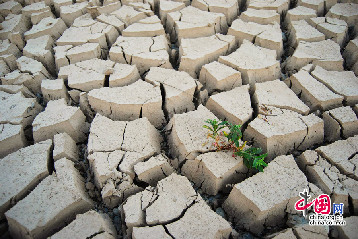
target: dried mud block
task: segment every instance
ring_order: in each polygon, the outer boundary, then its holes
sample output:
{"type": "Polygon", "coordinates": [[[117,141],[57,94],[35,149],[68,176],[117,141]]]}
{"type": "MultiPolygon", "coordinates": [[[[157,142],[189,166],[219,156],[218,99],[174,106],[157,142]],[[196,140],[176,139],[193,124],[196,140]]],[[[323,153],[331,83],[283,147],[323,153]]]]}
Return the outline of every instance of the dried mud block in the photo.
{"type": "Polygon", "coordinates": [[[106,88],[96,89],[89,92],[88,97],[89,102],[93,110],[101,114],[114,120],[133,120],[142,117],[147,117],[150,122],[156,127],[161,127],[165,122],[164,113],[162,109],[162,100],[160,88],[144,81],[137,81],[132,84],[124,87],[106,88]]]}
{"type": "Polygon", "coordinates": [[[22,33],[18,32],[12,32],[9,36],[10,42],[14,44],[21,50],[24,48],[25,44],[24,38],[22,33]]]}
{"type": "Polygon", "coordinates": [[[84,1],[86,2],[82,2],[69,5],[63,6],[60,7],[60,16],[69,28],[72,24],[76,18],[81,16],[87,12],[86,9],[87,5],[88,7],[88,2],[84,1]]]}
{"type": "Polygon", "coordinates": [[[98,21],[102,23],[104,23],[113,26],[118,32],[122,32],[124,30],[125,26],[125,25],[120,19],[113,15],[107,14],[101,14],[95,19],[98,21]]]}
{"type": "Polygon", "coordinates": [[[180,60],[179,70],[188,72],[192,77],[196,78],[199,73],[202,66],[206,64],[216,60],[222,55],[226,55],[232,52],[235,46],[235,40],[234,36],[218,34],[216,35],[191,39],[183,39],[180,46],[179,53],[179,62],[180,60]],[[207,47],[210,46],[210,48],[207,47]]]}
{"type": "Polygon", "coordinates": [[[185,3],[178,1],[174,1],[160,0],[159,7],[159,15],[161,20],[163,24],[166,24],[167,20],[167,14],[171,12],[174,12],[182,10],[184,7],[185,9],[185,3]]]}
{"type": "Polygon", "coordinates": [[[358,61],[358,37],[356,37],[356,38],[350,41],[346,47],[343,53],[343,57],[345,58],[345,63],[346,63],[348,68],[353,68],[354,64],[356,64],[358,61]]]}
{"type": "Polygon", "coordinates": [[[75,218],[76,214],[84,213],[93,207],[93,202],[90,200],[85,191],[84,180],[74,166],[74,163],[64,158],[55,163],[56,174],[53,174],[47,177],[26,197],[9,210],[5,214],[9,224],[9,230],[12,237],[17,238],[45,238],[55,232],[60,226],[65,226],[68,221],[75,218]],[[32,205],[30,208],[28,205],[32,205]]]}
{"type": "Polygon", "coordinates": [[[64,83],[64,80],[62,79],[58,79],[54,80],[42,80],[41,87],[41,91],[44,98],[45,102],[47,102],[51,100],[57,100],[63,98],[68,102],[69,99],[67,89],[64,83]]]}
{"type": "Polygon", "coordinates": [[[343,219],[346,221],[346,225],[342,227],[338,226],[336,228],[338,232],[339,237],[342,238],[355,238],[358,232],[356,224],[357,226],[358,222],[358,216],[350,216],[343,219]]]}
{"type": "Polygon", "coordinates": [[[56,18],[52,12],[51,9],[47,9],[41,12],[33,13],[32,13],[30,17],[32,25],[36,25],[37,24],[44,18],[50,17],[52,18],[56,18]]]}
{"type": "Polygon", "coordinates": [[[239,18],[240,19],[243,21],[248,22],[254,22],[260,24],[274,24],[275,22],[278,24],[280,24],[280,14],[279,14],[274,10],[259,10],[252,8],[248,8],[246,11],[242,12],[242,13],[239,18]]]}
{"type": "Polygon", "coordinates": [[[41,81],[46,78],[41,74],[37,74],[33,75],[29,73],[25,73],[18,71],[20,70],[15,70],[5,75],[1,80],[2,80],[2,84],[7,85],[15,85],[19,86],[23,85],[29,89],[32,93],[40,93],[41,91],[41,81]]]}
{"type": "Polygon", "coordinates": [[[334,18],[326,17],[328,18],[322,17],[318,17],[316,18],[312,18],[307,20],[307,22],[325,35],[326,39],[330,39],[337,43],[342,47],[345,45],[348,35],[348,26],[346,22],[342,20],[334,18]]]}
{"type": "Polygon", "coordinates": [[[19,32],[21,34],[28,30],[30,27],[30,21],[26,19],[26,17],[22,14],[14,15],[16,14],[9,14],[1,24],[0,35],[0,39],[3,40],[9,39],[13,33],[19,32]]]}
{"type": "Polygon", "coordinates": [[[78,214],[75,220],[73,221],[67,226],[60,231],[51,236],[50,239],[73,238],[86,238],[90,237],[97,236],[107,233],[114,238],[117,234],[115,230],[114,226],[110,218],[107,214],[101,213],[92,210],[82,214],[78,214]]]}
{"type": "Polygon", "coordinates": [[[4,60],[0,59],[0,77],[4,77],[6,74],[10,73],[10,69],[7,64],[4,60]]]}
{"type": "Polygon", "coordinates": [[[75,103],[75,104],[79,104],[80,100],[80,95],[82,92],[78,90],[69,90],[68,93],[71,101],[75,103]]]}
{"type": "Polygon", "coordinates": [[[143,12],[138,11],[136,10],[131,6],[123,5],[121,8],[109,14],[114,16],[120,20],[125,24],[125,27],[127,27],[132,24],[147,17],[147,15],[143,12]]]}
{"type": "Polygon", "coordinates": [[[54,42],[52,38],[48,35],[47,35],[36,38],[27,40],[27,42],[24,48],[23,49],[23,55],[34,59],[42,63],[46,68],[46,69],[54,75],[56,74],[55,59],[54,60],[53,50],[54,42]]]}
{"type": "Polygon", "coordinates": [[[301,70],[297,73],[292,75],[289,79],[289,83],[292,90],[298,95],[300,95],[301,100],[307,104],[310,107],[311,111],[319,110],[323,111],[335,108],[341,106],[343,101],[344,97],[333,92],[322,83],[311,76],[306,70],[301,70]]]}
{"type": "Polygon", "coordinates": [[[338,3],[333,6],[330,9],[326,16],[327,17],[338,18],[336,19],[344,20],[348,25],[350,27],[357,25],[358,21],[358,4],[354,3],[338,3]]]}
{"type": "Polygon", "coordinates": [[[158,226],[137,227],[133,227],[132,238],[135,239],[153,239],[158,238],[167,239],[171,239],[172,237],[168,234],[166,232],[163,226],[162,225],[158,225],[158,226]]]}
{"type": "Polygon", "coordinates": [[[73,47],[72,45],[67,45],[63,46],[56,46],[53,48],[54,54],[55,63],[56,67],[56,70],[59,71],[61,67],[69,65],[69,60],[66,55],[67,55],[67,51],[73,47]]]}
{"type": "Polygon", "coordinates": [[[26,98],[20,91],[19,93],[13,94],[3,99],[0,98],[0,102],[1,106],[0,111],[0,124],[8,124],[21,125],[24,127],[31,125],[32,122],[36,116],[43,108],[37,103],[36,98],[26,98]]]}
{"type": "Polygon", "coordinates": [[[20,84],[22,83],[35,93],[40,93],[41,91],[41,84],[42,80],[52,78],[51,76],[41,62],[25,56],[22,56],[16,60],[17,68],[18,68],[20,72],[16,72],[15,74],[10,74],[16,77],[17,79],[15,83],[19,83],[20,84]],[[21,74],[21,73],[25,73],[26,74],[21,74]]]}
{"type": "Polygon", "coordinates": [[[124,221],[127,228],[127,236],[131,236],[135,231],[144,230],[149,226],[156,226],[160,232],[160,224],[165,224],[164,226],[169,233],[177,238],[185,238],[189,237],[202,238],[211,238],[214,236],[226,238],[230,235],[232,229],[227,221],[212,211],[205,203],[200,196],[195,192],[187,178],[174,173],[160,181],[155,189],[148,188],[144,191],[129,198],[122,206],[124,221]],[[196,219],[201,217],[201,221],[196,219]]]}
{"type": "Polygon", "coordinates": [[[140,79],[140,76],[137,68],[136,65],[132,65],[116,63],[113,68],[113,72],[109,77],[109,87],[120,87],[124,86],[129,85],[140,79]]]}
{"type": "Polygon", "coordinates": [[[165,35],[164,27],[163,26],[160,21],[160,20],[157,16],[153,16],[153,17],[146,18],[132,24],[122,31],[122,36],[127,37],[152,37],[160,35],[165,35]]]}
{"type": "Polygon", "coordinates": [[[241,73],[238,71],[228,66],[215,61],[215,62],[210,63],[203,66],[200,71],[200,75],[199,80],[204,86],[207,90],[209,94],[215,91],[225,91],[233,89],[238,86],[242,85],[241,73]]]}
{"type": "Polygon", "coordinates": [[[221,13],[218,13],[203,11],[199,9],[192,6],[190,6],[175,12],[171,12],[167,14],[167,18],[166,27],[167,31],[171,36],[172,41],[177,41],[180,43],[182,38],[193,38],[204,37],[216,34],[217,33],[226,33],[227,29],[227,21],[225,15],[221,13]]]}
{"type": "Polygon", "coordinates": [[[207,102],[205,106],[219,118],[226,120],[233,124],[239,125],[243,125],[251,119],[253,115],[253,110],[251,106],[251,103],[249,91],[249,85],[244,85],[246,86],[237,87],[229,91],[216,94],[211,96],[207,102]]]}
{"type": "Polygon", "coordinates": [[[88,100],[88,93],[86,92],[81,92],[80,95],[79,103],[81,111],[84,113],[88,122],[92,122],[92,121],[95,116],[95,112],[92,110],[88,100]]]}
{"type": "Polygon", "coordinates": [[[142,2],[138,1],[136,2],[132,2],[128,3],[128,6],[132,6],[137,11],[145,13],[147,17],[153,16],[155,15],[153,11],[152,10],[152,5],[155,3],[151,2],[142,2]]]}
{"type": "Polygon", "coordinates": [[[106,184],[107,184],[116,180],[121,179],[121,175],[117,170],[118,165],[123,157],[125,152],[118,150],[108,152],[95,152],[89,155],[88,158],[92,172],[93,172],[95,185],[100,189],[107,187],[106,184]]]}
{"type": "Polygon", "coordinates": [[[138,163],[143,161],[160,152],[161,137],[156,129],[149,122],[146,118],[138,119],[134,121],[113,121],[101,115],[97,114],[91,125],[88,147],[88,151],[90,155],[89,160],[95,175],[95,181],[98,188],[103,188],[108,181],[115,180],[117,179],[113,176],[118,174],[118,170],[128,175],[133,179],[135,177],[134,166],[138,163]],[[112,128],[108,128],[108,124],[114,127],[112,128]],[[138,131],[138,127],[143,130],[138,131]]]}
{"type": "Polygon", "coordinates": [[[168,161],[169,159],[167,158],[163,155],[159,155],[154,157],[151,157],[148,161],[142,162],[140,162],[134,165],[134,171],[137,176],[139,180],[147,183],[152,186],[156,186],[157,182],[168,176],[172,173],[174,172],[174,170],[171,166],[168,161]]]}
{"type": "Polygon", "coordinates": [[[299,193],[303,188],[308,187],[308,182],[305,175],[298,167],[292,155],[282,156],[276,158],[266,167],[264,172],[259,173],[234,186],[229,196],[223,206],[225,211],[234,219],[236,223],[248,230],[258,235],[263,231],[265,226],[270,226],[285,225],[285,214],[294,210],[294,204],[299,198],[299,193]],[[280,195],[268,193],[273,190],[280,190],[280,195]]]}
{"type": "Polygon", "coordinates": [[[220,13],[224,14],[227,20],[228,24],[230,24],[237,18],[239,9],[238,2],[239,1],[233,0],[193,0],[191,4],[191,6],[192,6],[204,11],[220,13]]]}
{"type": "Polygon", "coordinates": [[[55,12],[55,13],[58,17],[60,14],[60,8],[63,6],[68,6],[73,4],[72,0],[52,0],[55,12]]]}
{"type": "Polygon", "coordinates": [[[290,88],[283,82],[279,80],[274,80],[276,81],[272,81],[261,83],[255,83],[255,91],[253,96],[253,100],[257,108],[259,113],[264,114],[265,112],[265,107],[269,106],[278,108],[283,109],[291,110],[303,115],[307,115],[311,109],[302,102],[290,88]]]}
{"type": "Polygon", "coordinates": [[[171,118],[174,114],[178,114],[187,112],[195,109],[194,101],[195,95],[197,91],[198,86],[198,82],[189,75],[188,73],[180,71],[176,71],[172,69],[167,69],[156,67],[151,67],[149,72],[145,77],[145,81],[152,84],[157,87],[161,89],[162,93],[165,97],[165,110],[168,114],[168,117],[171,118]]]}
{"type": "Polygon", "coordinates": [[[77,142],[83,142],[86,138],[86,134],[88,130],[85,121],[85,116],[79,108],[67,105],[65,99],[59,99],[61,100],[49,101],[45,110],[38,115],[36,117],[32,124],[33,128],[33,135],[35,142],[38,142],[46,139],[53,138],[53,136],[59,133],[67,133],[73,139],[77,142]]]}
{"type": "Polygon", "coordinates": [[[262,148],[264,152],[268,152],[268,160],[272,159],[277,156],[286,154],[298,150],[304,150],[316,144],[323,143],[324,135],[324,127],[323,120],[313,114],[307,116],[303,116],[293,111],[271,107],[266,107],[264,113],[259,114],[257,118],[250,122],[244,133],[244,140],[250,140],[254,139],[254,145],[262,148]]]}
{"type": "Polygon", "coordinates": [[[276,23],[267,25],[263,25],[253,22],[245,22],[240,19],[236,19],[232,24],[228,31],[228,35],[232,35],[235,36],[236,41],[241,45],[245,39],[259,46],[274,50],[276,51],[277,57],[279,60],[283,52],[283,47],[282,34],[279,23],[276,23]]]}
{"type": "Polygon", "coordinates": [[[21,56],[23,57],[18,58],[16,62],[17,64],[18,69],[22,72],[31,74],[33,76],[39,78],[39,81],[41,78],[41,80],[45,78],[50,78],[50,75],[46,69],[41,62],[25,56],[21,56]]]}
{"type": "Polygon", "coordinates": [[[75,162],[78,161],[79,155],[79,151],[75,141],[66,133],[60,133],[62,134],[58,134],[54,135],[54,142],[53,159],[56,161],[62,158],[66,158],[71,160],[75,162]]]}
{"type": "Polygon", "coordinates": [[[246,1],[246,4],[248,8],[251,8],[259,10],[274,10],[278,13],[281,14],[288,11],[290,2],[289,0],[274,0],[270,1],[264,0],[249,0],[251,1],[246,1]]]}
{"type": "Polygon", "coordinates": [[[5,55],[13,55],[17,58],[21,56],[21,52],[20,51],[15,44],[11,43],[8,39],[6,40],[0,40],[0,56],[5,57],[7,56],[5,55]]]}
{"type": "Polygon", "coordinates": [[[35,13],[41,13],[39,12],[49,11],[51,10],[49,6],[46,5],[44,1],[40,1],[42,2],[36,2],[26,6],[22,8],[22,14],[26,16],[29,20],[31,16],[31,15],[35,13]]]}
{"type": "Polygon", "coordinates": [[[34,145],[28,146],[8,155],[0,160],[0,171],[3,175],[7,174],[7,176],[2,178],[1,183],[0,196],[0,218],[3,218],[5,212],[8,210],[19,201],[24,198],[29,191],[33,190],[40,181],[49,175],[48,167],[51,167],[50,155],[52,148],[52,140],[47,140],[34,145]]]}
{"type": "Polygon", "coordinates": [[[121,1],[103,1],[103,5],[99,2],[96,3],[96,5],[89,3],[89,6],[87,6],[87,12],[90,13],[93,18],[95,18],[101,15],[106,15],[117,10],[121,8],[122,4],[121,5],[121,1]]]}
{"type": "Polygon", "coordinates": [[[291,27],[289,35],[289,43],[293,48],[297,47],[299,42],[301,41],[310,42],[314,42],[321,41],[325,40],[325,35],[312,26],[308,24],[305,20],[301,20],[297,21],[292,21],[291,23],[291,27]]]}
{"type": "Polygon", "coordinates": [[[90,133],[88,143],[88,150],[89,154],[96,152],[110,152],[116,150],[126,150],[132,152],[144,153],[148,158],[152,155],[160,152],[160,144],[161,138],[156,130],[145,117],[134,121],[113,121],[110,119],[99,114],[97,114],[91,125],[90,133]],[[143,130],[137,132],[133,129],[137,126],[143,130]],[[142,140],[135,140],[135,137],[140,138],[142,140]],[[114,127],[107,127],[110,125],[114,127]]]}
{"type": "Polygon", "coordinates": [[[12,0],[11,1],[7,1],[0,4],[0,15],[5,18],[7,15],[12,14],[20,14],[22,9],[22,7],[20,3],[16,1],[12,0]]]}
{"type": "Polygon", "coordinates": [[[325,158],[331,163],[339,169],[342,174],[352,177],[356,180],[358,179],[358,172],[356,171],[356,167],[358,163],[357,151],[358,140],[358,136],[348,138],[347,140],[339,140],[333,143],[326,146],[322,146],[316,149],[317,152],[325,158]]]}
{"type": "Polygon", "coordinates": [[[159,36],[151,37],[127,37],[119,36],[116,42],[114,43],[109,52],[109,58],[113,61],[124,64],[136,65],[138,70],[141,75],[148,71],[150,67],[161,67],[165,68],[172,69],[172,66],[169,60],[169,56],[168,52],[169,48],[167,40],[163,34],[159,36]]]}
{"type": "Polygon", "coordinates": [[[183,217],[178,221],[165,225],[168,229],[169,233],[177,238],[182,239],[193,236],[197,238],[212,238],[213,236],[219,238],[227,238],[230,236],[232,229],[230,225],[226,220],[216,213],[212,211],[208,205],[203,202],[199,203],[196,203],[191,207],[187,210],[183,217]],[[198,220],[199,217],[202,220],[198,220]]]}
{"type": "Polygon", "coordinates": [[[94,174],[94,181],[96,186],[100,189],[102,189],[101,194],[105,205],[111,208],[116,207],[130,196],[144,189],[132,183],[135,176],[133,166],[143,161],[150,157],[153,154],[145,155],[141,152],[134,152],[118,150],[109,152],[95,152],[89,155],[88,159],[92,170],[94,174]],[[130,173],[129,176],[126,172],[130,173]],[[124,165],[127,167],[122,167],[124,165]]]}
{"type": "Polygon", "coordinates": [[[358,134],[358,120],[356,115],[352,109],[352,108],[348,107],[342,107],[330,110],[323,113],[323,118],[325,122],[325,136],[327,141],[332,142],[341,138],[347,138],[358,134]]]}
{"type": "Polygon", "coordinates": [[[288,10],[288,11],[285,18],[285,24],[287,28],[290,28],[291,23],[294,21],[304,20],[312,18],[317,17],[317,14],[315,10],[302,6],[296,6],[298,7],[288,10]]]}
{"type": "Polygon", "coordinates": [[[16,60],[17,60],[16,56],[12,55],[0,55],[0,60],[2,60],[7,65],[11,72],[12,71],[13,71],[17,69],[17,67],[16,60]]]}
{"type": "Polygon", "coordinates": [[[86,43],[98,43],[102,49],[108,49],[116,40],[119,34],[115,27],[92,19],[89,13],[75,19],[71,27],[67,28],[63,33],[61,37],[56,42],[57,46],[64,46],[68,45],[77,46],[82,45],[86,43]]]}
{"type": "Polygon", "coordinates": [[[55,59],[56,67],[59,71],[61,67],[71,64],[74,64],[78,62],[94,59],[98,59],[103,58],[102,52],[103,54],[103,52],[99,43],[84,43],[86,44],[75,46],[70,45],[62,46],[57,46],[54,48],[55,54],[55,59]]]}
{"type": "Polygon", "coordinates": [[[316,153],[320,150],[313,151],[309,150],[299,156],[297,160],[298,165],[304,170],[306,174],[308,179],[316,185],[325,193],[332,196],[332,202],[339,203],[344,203],[344,213],[349,215],[349,204],[348,200],[349,195],[352,199],[352,203],[353,209],[356,213],[358,210],[358,185],[357,181],[344,175],[340,173],[340,170],[336,166],[332,165],[325,159],[321,153],[316,153]]]}
{"type": "Polygon", "coordinates": [[[285,63],[285,67],[287,71],[297,71],[303,67],[308,64],[312,64],[315,66],[321,66],[327,70],[338,71],[343,71],[343,58],[340,52],[340,46],[332,40],[323,40],[325,41],[313,42],[308,42],[300,41],[293,55],[287,59],[285,63]]]}
{"type": "Polygon", "coordinates": [[[343,96],[347,104],[353,106],[358,103],[358,79],[353,72],[349,71],[344,71],[340,72],[336,71],[328,71],[319,66],[317,66],[311,73],[312,76],[319,81],[327,86],[333,92],[343,96]]]}
{"type": "Polygon", "coordinates": [[[249,84],[252,86],[257,83],[274,80],[279,78],[281,74],[279,61],[276,60],[276,51],[256,46],[250,42],[245,39],[243,43],[239,49],[227,56],[219,56],[219,62],[227,65],[241,72],[242,80],[243,84],[249,84]]]}
{"type": "Polygon", "coordinates": [[[315,10],[318,16],[322,16],[324,15],[325,7],[325,0],[313,0],[315,1],[309,0],[298,0],[297,5],[300,6],[301,6],[315,10]]]}
{"type": "Polygon", "coordinates": [[[23,126],[19,125],[7,124],[0,124],[0,153],[0,157],[3,157],[10,153],[22,148],[27,145],[27,141],[25,137],[25,132],[24,134],[23,126]]]}
{"type": "Polygon", "coordinates": [[[74,89],[79,89],[79,90],[88,92],[88,91],[101,88],[105,86],[106,76],[110,75],[111,71],[112,71],[115,64],[113,61],[94,58],[94,59],[87,60],[61,67],[57,77],[68,81],[68,86],[74,89]]]}
{"type": "Polygon", "coordinates": [[[215,141],[212,139],[207,139],[207,130],[202,127],[207,119],[217,119],[215,115],[202,105],[199,105],[198,109],[187,113],[179,114],[175,114],[171,119],[169,123],[166,127],[166,130],[170,132],[168,138],[170,151],[174,158],[178,158],[181,164],[185,159],[194,159],[201,153],[212,151],[214,148],[211,144],[215,141]]]}
{"type": "Polygon", "coordinates": [[[29,31],[24,32],[24,37],[26,41],[30,39],[32,39],[47,35],[51,36],[53,39],[57,39],[63,34],[67,27],[66,26],[64,22],[61,18],[56,18],[56,19],[49,17],[42,19],[39,23],[33,26],[32,27],[29,31]]]}
{"type": "Polygon", "coordinates": [[[241,157],[232,157],[232,153],[228,152],[210,152],[208,153],[202,154],[197,157],[193,160],[187,160],[183,166],[182,165],[181,171],[188,179],[194,182],[196,186],[203,190],[206,193],[210,195],[216,195],[220,191],[228,192],[232,188],[227,185],[235,184],[242,181],[246,176],[247,171],[247,167],[245,166],[241,157]]]}
{"type": "Polygon", "coordinates": [[[15,94],[20,92],[27,98],[34,98],[36,97],[26,86],[22,85],[0,85],[0,91],[7,92],[5,93],[11,94],[15,94]]]}

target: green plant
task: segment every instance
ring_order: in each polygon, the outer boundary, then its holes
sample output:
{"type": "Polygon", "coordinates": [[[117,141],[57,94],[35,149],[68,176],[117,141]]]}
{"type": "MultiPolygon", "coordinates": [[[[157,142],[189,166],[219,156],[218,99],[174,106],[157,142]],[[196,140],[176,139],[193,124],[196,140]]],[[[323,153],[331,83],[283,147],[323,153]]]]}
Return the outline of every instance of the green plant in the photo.
{"type": "Polygon", "coordinates": [[[262,172],[264,167],[268,166],[267,165],[264,160],[267,154],[261,154],[263,149],[259,148],[250,147],[246,146],[247,141],[243,142],[241,140],[242,136],[241,125],[236,125],[232,124],[227,121],[219,121],[209,119],[205,121],[206,125],[202,126],[210,131],[208,133],[208,138],[212,138],[216,141],[212,144],[218,151],[225,150],[232,150],[233,152],[232,156],[242,156],[245,165],[249,168],[254,168],[262,172]],[[229,131],[224,131],[225,128],[229,131]]]}

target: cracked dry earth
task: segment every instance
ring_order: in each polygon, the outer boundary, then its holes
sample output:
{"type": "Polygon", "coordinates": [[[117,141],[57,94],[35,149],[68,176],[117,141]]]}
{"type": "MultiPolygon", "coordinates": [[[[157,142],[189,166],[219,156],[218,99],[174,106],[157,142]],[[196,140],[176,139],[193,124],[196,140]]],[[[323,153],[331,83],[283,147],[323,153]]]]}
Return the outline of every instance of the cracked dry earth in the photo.
{"type": "Polygon", "coordinates": [[[358,2],[353,0],[104,0],[0,0],[0,238],[136,238],[344,238],[357,238],[358,206],[358,2]],[[233,158],[230,152],[216,151],[203,126],[206,119],[219,119],[242,125],[244,140],[268,153],[266,160],[268,166],[260,173],[246,168],[241,157],[233,158]],[[293,206],[304,189],[309,189],[312,199],[323,193],[329,195],[334,203],[344,203],[345,227],[311,226],[293,206]]]}

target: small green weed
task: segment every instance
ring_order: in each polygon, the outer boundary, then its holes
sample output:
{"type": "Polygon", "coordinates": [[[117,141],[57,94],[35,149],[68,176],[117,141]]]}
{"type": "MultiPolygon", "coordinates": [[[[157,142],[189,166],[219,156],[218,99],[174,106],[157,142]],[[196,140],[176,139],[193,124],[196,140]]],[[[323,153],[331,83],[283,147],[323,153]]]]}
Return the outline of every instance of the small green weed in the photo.
{"type": "Polygon", "coordinates": [[[204,122],[208,124],[203,125],[203,127],[209,130],[208,134],[208,138],[212,138],[216,141],[212,144],[218,151],[227,150],[233,150],[233,157],[238,156],[242,157],[245,165],[249,168],[254,168],[263,173],[263,168],[268,165],[263,161],[268,154],[261,154],[263,149],[259,148],[249,147],[245,147],[247,142],[245,141],[240,146],[240,141],[242,137],[241,125],[236,125],[232,124],[227,121],[220,121],[208,119],[204,122]],[[224,131],[225,128],[229,131],[224,131]]]}

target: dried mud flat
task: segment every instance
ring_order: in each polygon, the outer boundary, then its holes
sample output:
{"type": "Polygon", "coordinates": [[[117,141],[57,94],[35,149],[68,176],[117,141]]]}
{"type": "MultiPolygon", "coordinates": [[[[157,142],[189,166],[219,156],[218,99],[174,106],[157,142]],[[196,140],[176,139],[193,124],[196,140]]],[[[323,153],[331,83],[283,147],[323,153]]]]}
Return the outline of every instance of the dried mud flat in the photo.
{"type": "Polygon", "coordinates": [[[146,238],[357,238],[358,218],[358,2],[354,0],[174,0],[44,0],[1,0],[0,8],[0,238],[146,238]],[[216,151],[203,126],[206,119],[219,119],[243,126],[243,139],[267,152],[268,166],[260,173],[246,168],[241,157],[232,157],[230,152],[216,151]],[[321,194],[328,194],[334,203],[344,203],[344,215],[347,225],[343,227],[311,226],[294,205],[303,189],[309,189],[312,199],[321,194]]]}

